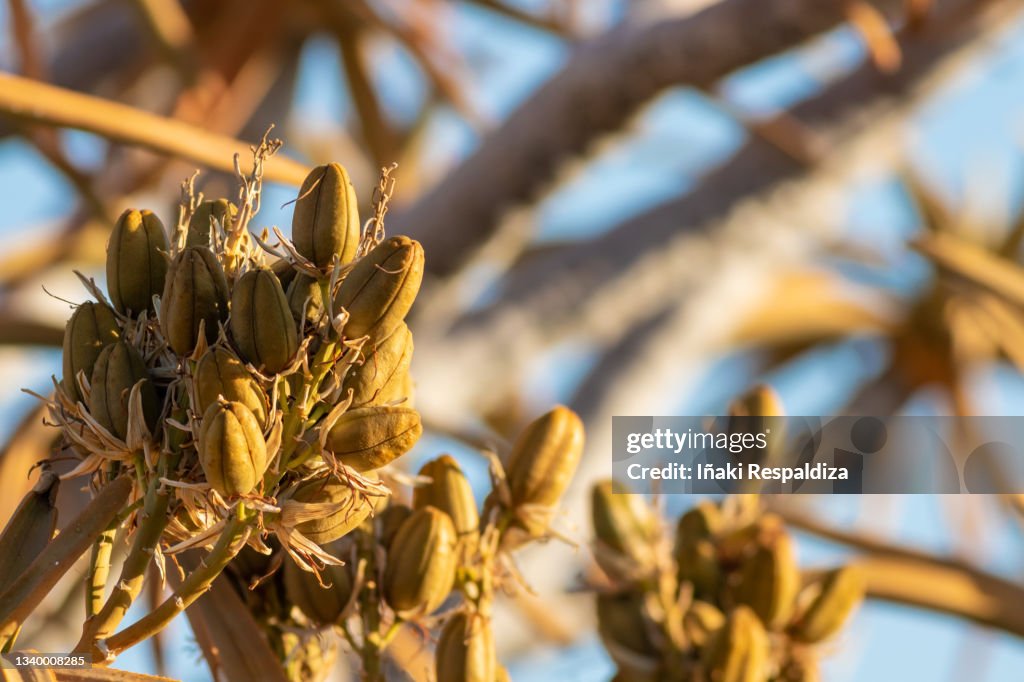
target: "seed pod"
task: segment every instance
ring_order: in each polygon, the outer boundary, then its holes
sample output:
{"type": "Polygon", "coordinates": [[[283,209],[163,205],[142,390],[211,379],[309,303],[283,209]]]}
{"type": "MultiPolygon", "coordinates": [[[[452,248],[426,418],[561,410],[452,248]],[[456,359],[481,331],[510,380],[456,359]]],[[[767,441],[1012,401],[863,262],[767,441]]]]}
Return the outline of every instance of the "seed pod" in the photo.
{"type": "Polygon", "coordinates": [[[236,282],[231,297],[230,325],[233,341],[242,358],[270,373],[282,372],[294,357],[298,348],[297,330],[286,298],[280,283],[272,271],[266,268],[258,268],[247,272],[236,282]]]}
{"type": "Polygon", "coordinates": [[[379,544],[387,550],[389,550],[398,531],[404,521],[411,515],[413,511],[411,507],[400,504],[391,504],[376,517],[377,525],[377,536],[379,540],[379,544]]]}
{"type": "Polygon", "coordinates": [[[320,281],[303,273],[298,273],[292,280],[287,291],[288,304],[293,318],[300,327],[306,323],[313,323],[319,318],[323,311],[323,291],[320,281]]]}
{"type": "Polygon", "coordinates": [[[405,379],[408,375],[413,353],[413,337],[406,323],[399,323],[398,328],[384,340],[380,342],[368,353],[363,365],[350,367],[343,385],[344,390],[353,389],[353,406],[357,407],[374,404],[381,404],[404,397],[405,379]]]}
{"type": "Polygon", "coordinates": [[[287,597],[290,603],[295,605],[314,623],[321,626],[331,625],[339,621],[351,599],[354,587],[353,577],[348,566],[340,566],[328,565],[321,571],[323,580],[328,586],[322,587],[314,574],[299,568],[293,561],[286,561],[284,568],[284,582],[287,597]]]}
{"type": "Polygon", "coordinates": [[[213,404],[204,412],[198,438],[199,459],[207,480],[213,488],[223,496],[245,495],[253,490],[261,480],[268,465],[266,446],[261,427],[252,412],[242,402],[220,401],[213,404]]]}
{"type": "Polygon", "coordinates": [[[821,679],[817,664],[813,656],[803,652],[800,656],[792,656],[785,661],[782,665],[779,673],[774,679],[778,682],[820,682],[821,679]]]}
{"type": "Polygon", "coordinates": [[[699,540],[677,550],[675,557],[677,564],[678,578],[680,582],[688,582],[693,585],[695,595],[712,599],[717,597],[723,577],[715,546],[710,540],[699,540]]]}
{"type": "Polygon", "coordinates": [[[710,636],[722,627],[726,620],[724,614],[715,606],[707,601],[695,600],[687,611],[683,619],[683,629],[689,641],[697,648],[702,648],[709,640],[710,636]]]}
{"type": "Polygon", "coordinates": [[[200,203],[190,218],[186,235],[186,246],[194,246],[211,247],[210,236],[214,221],[227,230],[237,214],[237,207],[231,202],[223,198],[213,200],[206,200],[200,203]]]}
{"type": "Polygon", "coordinates": [[[709,501],[703,501],[682,515],[677,523],[676,534],[676,545],[677,551],[686,546],[692,545],[701,540],[713,539],[722,527],[721,511],[715,504],[709,501]]]}
{"type": "Polygon", "coordinates": [[[431,482],[414,489],[413,505],[417,509],[433,506],[448,514],[454,523],[457,534],[462,538],[474,535],[479,529],[479,514],[470,483],[463,473],[456,460],[449,455],[443,455],[428,462],[420,469],[419,475],[432,478],[431,482]]]}
{"type": "Polygon", "coordinates": [[[312,169],[301,186],[293,214],[292,239],[297,251],[320,268],[326,268],[336,255],[342,264],[346,264],[354,258],[360,239],[360,224],[355,192],[345,169],[336,162],[312,169]]]}
{"type": "Polygon", "coordinates": [[[96,361],[91,378],[91,391],[89,405],[90,414],[111,433],[122,439],[127,437],[130,393],[136,383],[143,381],[140,389],[144,418],[147,425],[152,432],[159,416],[160,407],[154,387],[149,379],[145,363],[138,351],[121,339],[105,347],[96,361]]]}
{"type": "Polygon", "coordinates": [[[114,313],[108,306],[89,301],[77,307],[66,325],[63,343],[63,373],[62,386],[70,398],[77,402],[83,400],[77,381],[78,372],[83,372],[86,378],[90,378],[98,357],[105,346],[116,341],[120,333],[114,313]]]}
{"type": "Polygon", "coordinates": [[[419,414],[410,408],[394,406],[376,406],[356,409],[344,413],[332,427],[327,437],[326,446],[339,460],[361,472],[372,470],[384,466],[409,450],[418,440],[422,432],[422,427],[419,414]]]}
{"type": "Polygon", "coordinates": [[[656,544],[661,534],[659,521],[654,511],[644,500],[642,496],[630,494],[628,489],[618,482],[602,481],[595,485],[592,491],[592,520],[596,537],[599,542],[595,557],[602,569],[613,579],[627,580],[639,573],[645,573],[654,568],[656,563],[656,544]]]}
{"type": "Polygon", "coordinates": [[[273,262],[270,267],[281,283],[283,288],[287,290],[296,277],[298,272],[287,259],[280,259],[273,262]]]}
{"type": "Polygon", "coordinates": [[[805,589],[805,595],[801,595],[801,601],[808,601],[808,606],[798,618],[791,629],[791,633],[794,638],[804,642],[815,643],[828,639],[837,633],[864,599],[866,588],[866,581],[863,570],[856,566],[847,566],[831,571],[822,578],[805,589]]]}
{"type": "Polygon", "coordinates": [[[437,609],[447,598],[453,587],[457,562],[456,546],[457,536],[453,522],[447,514],[433,506],[414,511],[402,524],[393,541],[383,577],[383,591],[386,601],[397,614],[403,617],[426,615],[437,609]]]}
{"type": "Polygon", "coordinates": [[[582,422],[573,411],[563,406],[557,406],[528,425],[514,444],[507,468],[508,483],[514,505],[538,505],[550,507],[556,504],[569,484],[582,454],[584,442],[584,432],[582,422]]]}
{"type": "Polygon", "coordinates": [[[747,607],[739,606],[730,613],[725,623],[710,639],[703,651],[702,658],[707,678],[719,682],[764,682],[768,677],[767,663],[769,645],[767,635],[758,617],[747,607]]]}
{"type": "Polygon", "coordinates": [[[617,656],[616,652],[624,650],[630,654],[653,657],[659,655],[658,647],[651,638],[651,623],[646,615],[643,593],[627,592],[618,594],[597,594],[597,607],[598,632],[612,656],[620,663],[622,656],[617,656]]]}
{"type": "Polygon", "coordinates": [[[225,275],[220,263],[212,251],[204,247],[193,246],[186,249],[177,256],[170,269],[161,301],[160,320],[162,329],[172,349],[179,355],[187,355],[193,351],[198,341],[200,322],[204,323],[206,341],[211,344],[216,340],[219,331],[218,324],[226,319],[228,310],[228,287],[225,275]]]}
{"type": "Polygon", "coordinates": [[[24,497],[0,534],[0,585],[9,586],[25,571],[36,557],[47,545],[53,537],[58,517],[56,499],[59,486],[59,478],[54,472],[44,470],[35,485],[24,497]]]}
{"type": "Polygon", "coordinates": [[[367,335],[377,339],[383,339],[390,335],[404,318],[412,306],[422,281],[424,260],[423,249],[419,243],[404,236],[398,236],[387,239],[358,261],[341,284],[333,301],[334,314],[339,314],[342,308],[348,312],[349,317],[344,329],[345,338],[354,339],[367,335]]]}
{"type": "Polygon", "coordinates": [[[111,301],[118,311],[125,314],[136,314],[152,309],[153,296],[162,293],[168,269],[166,254],[170,251],[167,236],[161,221],[149,210],[129,210],[125,211],[118,220],[108,241],[106,266],[107,286],[111,301]]]}
{"type": "Polygon", "coordinates": [[[294,527],[317,545],[323,545],[334,541],[346,535],[360,526],[373,510],[376,502],[353,490],[350,486],[340,482],[332,477],[321,477],[304,482],[290,495],[290,499],[298,502],[324,505],[325,513],[320,517],[302,521],[294,527]]]}
{"type": "Polygon", "coordinates": [[[442,630],[436,649],[436,679],[448,682],[493,682],[501,679],[501,671],[505,669],[497,663],[494,634],[489,622],[480,618],[472,619],[462,612],[449,619],[442,630]]]}
{"type": "Polygon", "coordinates": [[[268,419],[268,400],[265,392],[239,359],[222,347],[217,347],[204,354],[197,363],[194,375],[197,404],[197,413],[202,414],[221,397],[226,400],[241,403],[251,411],[262,428],[266,427],[268,419]]]}
{"type": "Polygon", "coordinates": [[[737,602],[748,605],[761,619],[768,629],[778,629],[788,621],[792,613],[800,583],[799,569],[796,561],[793,542],[787,534],[780,534],[767,544],[759,545],[751,556],[744,562],[735,594],[737,602]]]}

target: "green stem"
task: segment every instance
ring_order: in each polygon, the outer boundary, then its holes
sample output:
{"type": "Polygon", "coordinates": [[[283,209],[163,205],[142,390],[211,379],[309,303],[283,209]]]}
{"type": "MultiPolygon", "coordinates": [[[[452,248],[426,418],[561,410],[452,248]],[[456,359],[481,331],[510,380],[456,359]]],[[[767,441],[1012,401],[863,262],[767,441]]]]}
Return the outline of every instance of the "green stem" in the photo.
{"type": "Polygon", "coordinates": [[[90,504],[39,554],[26,571],[0,594],[0,648],[19,629],[22,622],[38,605],[64,574],[107,528],[127,501],[132,488],[131,477],[123,476],[104,486],[90,504]]]}
{"type": "Polygon", "coordinates": [[[116,531],[116,527],[106,529],[93,544],[86,581],[85,607],[87,619],[91,619],[99,612],[103,605],[105,590],[111,564],[111,557],[116,531]]]}
{"type": "Polygon", "coordinates": [[[223,531],[214,547],[200,563],[198,568],[188,575],[175,592],[154,610],[133,624],[103,641],[98,642],[93,652],[96,661],[111,660],[124,650],[152,636],[163,629],[180,613],[208,590],[215,579],[242,548],[249,529],[250,519],[244,506],[239,506],[236,514],[223,531]]]}

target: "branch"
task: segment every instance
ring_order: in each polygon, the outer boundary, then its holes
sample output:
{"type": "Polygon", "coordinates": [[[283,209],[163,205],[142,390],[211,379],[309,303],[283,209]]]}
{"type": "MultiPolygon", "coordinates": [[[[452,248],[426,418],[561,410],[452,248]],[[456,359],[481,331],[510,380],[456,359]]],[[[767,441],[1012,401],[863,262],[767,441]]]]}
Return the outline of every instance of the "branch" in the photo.
{"type": "MultiPolygon", "coordinates": [[[[684,83],[705,88],[732,71],[793,46],[844,21],[844,3],[813,0],[723,0],[695,14],[644,26],[622,25],[580,49],[561,73],[549,80],[467,159],[451,172],[444,181],[408,209],[394,216],[393,223],[398,230],[420,238],[429,257],[427,268],[436,275],[447,275],[458,269],[495,228],[503,210],[533,197],[553,176],[563,162],[581,152],[601,135],[618,130],[643,104],[668,87],[684,83]]],[[[895,0],[884,0],[883,4],[890,9],[902,6],[895,0]]]]}
{"type": "MultiPolygon", "coordinates": [[[[0,74],[0,111],[28,121],[89,131],[111,140],[143,147],[162,154],[182,157],[228,173],[233,172],[232,159],[236,153],[246,159],[250,153],[248,144],[228,137],[208,132],[195,126],[140,110],[133,107],[7,74],[0,74]]],[[[268,161],[265,174],[268,180],[294,185],[300,185],[308,170],[303,164],[283,157],[274,157],[268,161]]]]}

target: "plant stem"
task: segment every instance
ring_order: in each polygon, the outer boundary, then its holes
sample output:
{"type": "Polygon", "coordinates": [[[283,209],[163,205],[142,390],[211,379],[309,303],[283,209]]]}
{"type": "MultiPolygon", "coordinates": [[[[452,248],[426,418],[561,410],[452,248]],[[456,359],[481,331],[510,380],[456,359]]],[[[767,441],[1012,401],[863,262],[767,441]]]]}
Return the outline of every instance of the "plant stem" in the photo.
{"type": "Polygon", "coordinates": [[[251,518],[244,506],[239,505],[235,515],[221,534],[217,542],[195,571],[189,574],[174,593],[154,610],[130,626],[106,639],[97,642],[93,651],[96,661],[111,661],[122,651],[146,639],[163,629],[179,614],[209,589],[215,579],[242,548],[248,535],[251,518]]]}
{"type": "Polygon", "coordinates": [[[116,526],[105,530],[93,544],[86,581],[85,603],[87,620],[92,618],[99,612],[103,605],[106,585],[111,564],[111,557],[116,530],[116,526]]]}
{"type": "Polygon", "coordinates": [[[96,497],[35,559],[26,571],[0,594],[0,647],[19,629],[22,622],[38,605],[58,581],[75,562],[107,528],[127,501],[132,488],[132,479],[127,476],[122,476],[104,486],[96,497]]]}

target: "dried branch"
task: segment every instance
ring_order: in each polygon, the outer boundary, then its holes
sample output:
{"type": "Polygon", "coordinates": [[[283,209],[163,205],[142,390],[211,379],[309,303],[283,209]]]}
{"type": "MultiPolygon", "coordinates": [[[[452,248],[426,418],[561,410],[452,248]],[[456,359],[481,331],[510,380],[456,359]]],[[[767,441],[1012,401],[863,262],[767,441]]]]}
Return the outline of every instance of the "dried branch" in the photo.
{"type": "MultiPolygon", "coordinates": [[[[114,102],[7,74],[0,74],[0,112],[33,122],[85,130],[113,140],[144,147],[160,153],[186,158],[218,170],[232,172],[231,159],[237,154],[248,156],[248,144],[231,138],[208,132],[203,129],[114,102]]],[[[266,179],[292,185],[300,185],[308,170],[303,164],[283,157],[277,157],[267,164],[266,179]]]]}
{"type": "MultiPolygon", "coordinates": [[[[579,153],[600,136],[619,129],[638,108],[667,87],[680,84],[708,87],[727,73],[792,46],[845,20],[843,4],[810,0],[723,0],[693,15],[644,26],[623,25],[580,49],[564,70],[548,81],[487,140],[435,188],[396,218],[396,228],[420,238],[431,257],[426,267],[436,275],[446,275],[456,270],[493,231],[503,210],[534,196],[565,160],[579,153]]],[[[894,0],[885,0],[884,6],[891,9],[902,5],[894,0]]]]}

